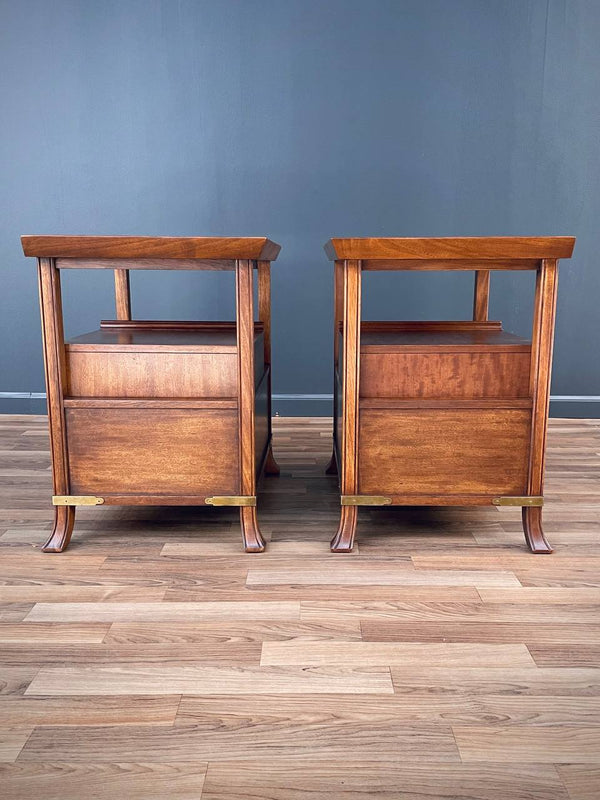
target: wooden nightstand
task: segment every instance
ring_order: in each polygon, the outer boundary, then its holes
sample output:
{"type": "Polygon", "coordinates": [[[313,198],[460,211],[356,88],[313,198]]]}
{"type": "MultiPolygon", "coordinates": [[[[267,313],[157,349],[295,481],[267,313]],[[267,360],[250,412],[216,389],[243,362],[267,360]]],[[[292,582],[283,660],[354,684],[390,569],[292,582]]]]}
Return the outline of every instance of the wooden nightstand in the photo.
{"type": "Polygon", "coordinates": [[[568,237],[407,239],[403,238],[331,239],[324,248],[335,265],[334,361],[334,454],[327,472],[341,471],[341,523],[330,547],[337,553],[352,550],[359,505],[521,505],[525,539],[533,553],[551,553],[541,527],[544,459],[556,299],[558,259],[571,257],[575,239],[568,237]],[[454,322],[361,322],[361,274],[373,270],[475,270],[473,321],[454,322]],[[500,322],[488,321],[489,280],[491,270],[532,270],[537,272],[532,339],[524,339],[503,331],[500,322]]]}
{"type": "Polygon", "coordinates": [[[256,516],[256,482],[262,473],[276,474],[278,469],[271,452],[270,262],[276,258],[281,247],[265,238],[190,238],[23,236],[24,254],[38,258],[42,322],[54,484],[55,526],[43,551],[60,552],[69,545],[77,505],[212,505],[239,506],[244,547],[248,553],[265,549],[256,516]],[[200,270],[235,270],[237,322],[179,322],[131,320],[129,273],[133,269],[200,270]],[[114,269],[117,319],[101,322],[100,329],[64,342],[59,272],[76,269],[114,269]],[[258,323],[254,322],[253,271],[258,270],[258,323]]]}

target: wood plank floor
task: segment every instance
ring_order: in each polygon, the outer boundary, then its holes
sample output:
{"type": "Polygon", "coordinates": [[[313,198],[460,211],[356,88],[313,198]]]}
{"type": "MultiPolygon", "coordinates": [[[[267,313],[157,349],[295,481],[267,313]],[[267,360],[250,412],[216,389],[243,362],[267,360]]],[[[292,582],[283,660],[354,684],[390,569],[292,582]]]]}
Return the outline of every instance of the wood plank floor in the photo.
{"type": "Polygon", "coordinates": [[[556,550],[552,556],[531,556],[525,549],[518,508],[382,508],[361,510],[356,553],[334,556],[327,551],[339,514],[336,480],[323,475],[331,448],[329,419],[277,419],[274,449],[283,474],[263,481],[258,513],[269,550],[260,556],[242,554],[236,510],[207,508],[79,508],[71,548],[59,556],[39,552],[51,526],[48,439],[44,417],[3,416],[0,423],[0,792],[5,800],[113,798],[195,800],[435,800],[599,800],[600,789],[600,420],[553,420],[550,425],[545,529],[556,550]]]}

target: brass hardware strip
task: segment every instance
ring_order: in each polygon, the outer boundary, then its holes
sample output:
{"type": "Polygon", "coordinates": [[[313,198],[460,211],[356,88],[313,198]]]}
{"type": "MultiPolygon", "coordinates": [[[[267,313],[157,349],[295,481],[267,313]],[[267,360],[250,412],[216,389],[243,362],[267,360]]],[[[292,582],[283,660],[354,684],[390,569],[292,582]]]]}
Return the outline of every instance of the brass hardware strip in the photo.
{"type": "Polygon", "coordinates": [[[384,496],[356,495],[341,495],[341,506],[373,506],[392,505],[392,498],[384,496]]]}
{"type": "Polygon", "coordinates": [[[205,503],[214,506],[256,506],[256,496],[214,496],[205,498],[205,503]]]}
{"type": "Polygon", "coordinates": [[[105,504],[104,498],[93,496],[52,496],[52,504],[56,506],[82,506],[86,505],[88,506],[105,504]]]}
{"type": "Polygon", "coordinates": [[[535,507],[543,506],[543,496],[503,496],[501,497],[496,497],[492,499],[492,504],[498,506],[512,506],[535,507]]]}

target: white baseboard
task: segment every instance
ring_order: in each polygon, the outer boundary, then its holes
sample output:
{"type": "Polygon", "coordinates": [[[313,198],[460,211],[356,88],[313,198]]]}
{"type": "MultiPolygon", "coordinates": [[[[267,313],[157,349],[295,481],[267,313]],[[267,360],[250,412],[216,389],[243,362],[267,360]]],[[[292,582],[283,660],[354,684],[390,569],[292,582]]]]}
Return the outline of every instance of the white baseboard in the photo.
{"type": "Polygon", "coordinates": [[[554,402],[600,402],[600,396],[590,395],[573,396],[567,395],[551,395],[550,400],[554,402]]]}
{"type": "Polygon", "coordinates": [[[0,399],[35,399],[46,400],[46,393],[22,392],[0,392],[0,399]]]}

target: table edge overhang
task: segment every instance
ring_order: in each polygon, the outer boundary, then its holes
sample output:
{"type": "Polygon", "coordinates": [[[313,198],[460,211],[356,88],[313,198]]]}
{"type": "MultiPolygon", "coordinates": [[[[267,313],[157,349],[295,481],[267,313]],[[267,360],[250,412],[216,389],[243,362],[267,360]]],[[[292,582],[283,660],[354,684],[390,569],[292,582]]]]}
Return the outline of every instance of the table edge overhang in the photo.
{"type": "Polygon", "coordinates": [[[281,250],[280,245],[265,237],[156,237],[134,236],[75,236],[53,235],[23,235],[21,239],[24,255],[41,258],[113,259],[123,258],[132,259],[138,258],[191,259],[213,259],[259,260],[274,261],[281,250]]]}
{"type": "Polygon", "coordinates": [[[332,238],[323,246],[329,260],[424,260],[489,260],[491,269],[494,259],[551,259],[570,258],[575,244],[575,237],[565,236],[553,236],[551,237],[459,237],[437,238],[394,238],[390,237],[368,238],[332,238]]]}

